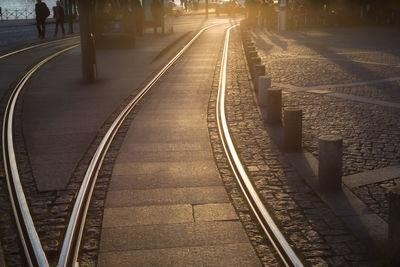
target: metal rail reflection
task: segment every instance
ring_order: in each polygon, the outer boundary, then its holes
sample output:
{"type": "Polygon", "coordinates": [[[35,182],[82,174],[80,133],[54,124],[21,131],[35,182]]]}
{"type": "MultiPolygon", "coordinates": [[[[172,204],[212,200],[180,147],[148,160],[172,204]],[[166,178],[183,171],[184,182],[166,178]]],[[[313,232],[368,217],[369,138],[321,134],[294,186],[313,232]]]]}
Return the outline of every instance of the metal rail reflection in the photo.
{"type": "Polygon", "coordinates": [[[13,136],[13,119],[14,111],[19,94],[28,80],[38,69],[49,61],[61,54],[78,46],[79,45],[73,45],[49,56],[30,69],[19,82],[13,91],[8,101],[3,121],[2,141],[3,149],[3,154],[6,178],[12,206],[22,244],[26,255],[27,263],[31,266],[47,266],[49,265],[38,236],[29,210],[19,175],[14,147],[13,136]]]}
{"type": "Polygon", "coordinates": [[[225,106],[226,80],[227,66],[229,45],[230,31],[239,25],[234,25],[227,30],[222,58],[218,90],[216,110],[216,114],[219,134],[227,157],[233,172],[249,204],[261,226],[279,255],[283,263],[287,266],[303,266],[303,264],[294,252],[272,219],[261,200],[251,182],[239,157],[230,135],[228,124],[226,118],[225,106]]]}
{"type": "Polygon", "coordinates": [[[47,42],[38,44],[36,45],[29,46],[18,50],[13,51],[3,55],[0,55],[0,59],[1,59],[17,54],[22,52],[25,51],[32,49],[49,45],[56,43],[63,42],[61,41],[66,41],[79,38],[79,36],[74,37],[66,38],[65,38],[57,40],[47,42]]]}
{"type": "Polygon", "coordinates": [[[75,266],[77,260],[87,212],[98,174],[105,156],[118,130],[131,111],[154,85],[165,73],[200,36],[205,31],[210,28],[226,23],[218,23],[203,28],[177,53],[175,57],[170,60],[155,76],[135,97],[122,111],[114,121],[103,138],[94,155],[86,172],[74,205],[63,244],[58,264],[57,267],[71,266],[75,266]]]}

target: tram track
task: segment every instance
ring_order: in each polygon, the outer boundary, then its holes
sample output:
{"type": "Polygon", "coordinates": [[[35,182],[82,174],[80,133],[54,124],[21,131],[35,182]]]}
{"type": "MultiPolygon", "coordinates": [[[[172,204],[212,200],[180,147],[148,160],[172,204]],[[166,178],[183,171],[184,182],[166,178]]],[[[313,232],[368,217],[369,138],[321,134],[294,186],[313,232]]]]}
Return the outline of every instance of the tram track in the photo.
{"type": "MultiPolygon", "coordinates": [[[[129,114],[152,87],[185,52],[198,38],[205,31],[220,24],[214,24],[203,28],[176,54],[122,110],[112,124],[102,139],[90,163],[76,197],[72,210],[57,266],[73,266],[77,263],[86,217],[96,181],[106,154],[117,132],[129,114]]],[[[25,74],[12,93],[7,105],[3,123],[3,156],[5,161],[7,182],[15,217],[17,222],[21,223],[18,227],[28,264],[32,266],[49,266],[48,262],[35,229],[23,191],[23,186],[19,180],[18,167],[16,161],[12,130],[14,109],[19,95],[25,84],[37,69],[59,55],[79,45],[73,45],[55,53],[41,61],[25,74]]],[[[229,128],[225,116],[224,103],[226,88],[226,68],[228,60],[229,38],[230,30],[237,26],[232,26],[227,30],[224,45],[218,90],[217,111],[217,122],[222,143],[233,172],[242,190],[262,228],[286,266],[303,266],[275,224],[258,196],[249,179],[237,153],[229,133],[229,128]]],[[[9,53],[0,57],[0,59],[13,55],[18,53],[9,53]]],[[[21,49],[19,53],[30,49],[21,49]]],[[[30,48],[42,47],[46,44],[30,48]]]]}
{"type": "Polygon", "coordinates": [[[25,252],[27,263],[31,266],[48,266],[48,262],[42,247],[31,216],[20,178],[15,151],[13,137],[13,123],[15,107],[19,96],[24,86],[31,76],[42,66],[54,58],[78,46],[78,44],[75,44],[53,54],[45,58],[28,71],[19,82],[12,92],[7,104],[3,119],[2,138],[3,155],[4,165],[9,194],[14,214],[22,244],[25,252]]]}
{"type": "Polygon", "coordinates": [[[74,36],[76,37],[65,38],[47,42],[42,43],[28,46],[20,49],[0,55],[0,60],[8,57],[14,55],[30,50],[37,48],[45,47],[50,45],[59,44],[63,42],[73,40],[81,38],[78,36],[74,36]]]}
{"type": "MultiPolygon", "coordinates": [[[[14,111],[18,97],[24,86],[32,75],[42,66],[57,56],[79,45],[74,45],[55,53],[45,58],[27,72],[14,89],[8,102],[3,122],[3,155],[5,162],[5,170],[7,181],[7,185],[14,214],[27,262],[31,266],[50,266],[48,262],[34,225],[19,176],[17,163],[14,146],[12,128],[14,111]]],[[[202,33],[212,27],[223,24],[219,23],[202,28],[151,80],[122,111],[106,133],[90,164],[76,198],[61,251],[59,261],[57,266],[75,266],[77,259],[86,215],[97,176],[101,167],[101,164],[114,137],[123,122],[130,112],[136,105],[152,87],[163,75],[185,52],[197,39],[202,33]]],[[[58,41],[55,41],[32,46],[2,55],[0,59],[15,55],[28,50],[58,43],[58,41]]]]}
{"type": "MultiPolygon", "coordinates": [[[[48,266],[47,260],[34,225],[33,221],[24,192],[24,188],[21,182],[17,164],[17,159],[14,144],[13,124],[16,105],[19,96],[24,86],[30,78],[39,68],[58,56],[78,46],[77,37],[72,37],[33,45],[4,54],[0,56],[0,62],[6,59],[8,60],[13,56],[17,56],[22,53],[26,56],[24,52],[42,53],[44,52],[36,52],[35,49],[46,49],[44,58],[40,59],[39,62],[23,74],[16,73],[16,76],[23,76],[18,82],[14,82],[16,85],[7,91],[2,92],[2,100],[6,105],[3,115],[2,140],[3,157],[6,180],[11,205],[24,252],[25,252],[27,264],[31,266],[48,266]],[[49,55],[49,48],[58,52],[53,52],[49,55]],[[70,44],[71,40],[73,44],[70,44]]],[[[14,62],[12,58],[10,62],[14,62]]]]}
{"type": "Polygon", "coordinates": [[[216,107],[216,115],[219,135],[227,158],[233,173],[250,207],[264,232],[273,246],[285,266],[303,266],[301,261],[292,249],[282,234],[264,205],[246,172],[245,167],[241,161],[238,153],[231,136],[228,125],[225,108],[226,82],[230,31],[239,25],[234,25],[227,30],[225,40],[223,51],[222,60],[219,78],[217,102],[216,107]]]}

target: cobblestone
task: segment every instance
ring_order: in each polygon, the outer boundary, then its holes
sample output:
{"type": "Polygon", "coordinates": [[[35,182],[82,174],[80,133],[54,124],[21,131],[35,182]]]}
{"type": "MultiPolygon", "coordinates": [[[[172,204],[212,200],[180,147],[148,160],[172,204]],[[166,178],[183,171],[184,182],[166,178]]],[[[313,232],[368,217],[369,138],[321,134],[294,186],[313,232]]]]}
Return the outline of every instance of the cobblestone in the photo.
{"type": "Polygon", "coordinates": [[[400,125],[400,120],[397,109],[386,108],[374,105],[333,98],[329,96],[300,92],[283,94],[284,107],[291,106],[295,106],[303,109],[303,147],[318,157],[318,143],[317,136],[324,134],[335,134],[343,137],[343,175],[348,175],[365,171],[386,167],[392,165],[398,165],[400,161],[400,136],[398,128],[396,125],[400,125]]]}
{"type": "Polygon", "coordinates": [[[256,166],[264,171],[251,171],[251,176],[267,207],[272,213],[286,238],[291,242],[295,249],[301,253],[307,262],[314,266],[328,266],[328,262],[337,262],[346,265],[357,266],[363,262],[367,262],[372,266],[376,263],[370,260],[366,252],[366,248],[352,235],[341,220],[332,213],[293,170],[278,149],[272,142],[264,126],[254,99],[254,94],[251,90],[251,80],[242,74],[247,72],[238,36],[233,33],[230,48],[228,79],[228,93],[226,105],[229,125],[233,138],[243,162],[247,166],[256,166]],[[357,250],[348,245],[353,242],[357,243],[363,249],[357,250]]]}
{"type": "MultiPolygon", "coordinates": [[[[400,80],[387,82],[352,86],[338,86],[346,83],[361,82],[400,77],[400,39],[396,29],[376,28],[338,28],[336,29],[310,30],[281,34],[258,32],[253,33],[252,37],[259,49],[259,53],[266,68],[267,75],[271,76],[273,82],[284,89],[292,86],[303,87],[340,84],[329,88],[330,91],[392,102],[400,103],[400,80]]],[[[340,99],[330,96],[305,92],[295,92],[289,90],[283,92],[283,107],[295,106],[301,108],[303,112],[303,144],[304,148],[318,157],[318,144],[317,137],[322,134],[336,134],[343,137],[344,152],[343,176],[361,172],[400,164],[400,121],[397,109],[340,99]]]]}
{"type": "Polygon", "coordinates": [[[377,214],[384,220],[388,223],[389,205],[388,201],[389,195],[388,190],[392,187],[396,186],[396,185],[400,184],[400,178],[395,179],[379,183],[362,186],[353,189],[353,191],[360,199],[366,203],[369,209],[373,212],[377,214]]]}
{"type": "MultiPolygon", "coordinates": [[[[207,118],[207,122],[211,144],[215,160],[221,177],[229,197],[237,213],[256,252],[264,266],[281,266],[276,254],[267,238],[262,233],[260,226],[256,223],[256,219],[252,214],[238,184],[237,184],[224,153],[222,145],[220,141],[216,121],[216,103],[220,66],[218,62],[214,74],[213,84],[208,106],[207,118]]],[[[243,77],[243,82],[249,83],[247,73],[242,70],[235,74],[240,75],[243,77]]],[[[242,51],[238,51],[234,52],[241,55],[242,51]]],[[[258,164],[248,165],[260,167],[258,164]]],[[[229,89],[228,94],[233,93],[229,89]]],[[[221,57],[221,52],[220,50],[219,61],[221,57]]],[[[234,119],[240,123],[240,120],[234,119]]]]}

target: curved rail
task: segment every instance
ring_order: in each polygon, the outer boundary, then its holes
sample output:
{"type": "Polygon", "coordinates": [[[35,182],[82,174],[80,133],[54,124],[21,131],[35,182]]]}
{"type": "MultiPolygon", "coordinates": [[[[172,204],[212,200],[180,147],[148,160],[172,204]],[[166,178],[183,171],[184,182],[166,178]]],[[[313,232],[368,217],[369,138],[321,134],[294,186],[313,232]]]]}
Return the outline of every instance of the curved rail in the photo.
{"type": "Polygon", "coordinates": [[[77,261],[78,254],[87,212],[98,174],[105,156],[118,130],[130,112],[160,78],[182,55],[198,38],[202,33],[212,27],[226,23],[218,23],[202,28],[178,53],[175,57],[170,60],[140,92],[131,100],[114,121],[103,138],[92,159],[86,172],[74,205],[64,240],[58,264],[58,267],[74,266],[77,261]]]}
{"type": "Polygon", "coordinates": [[[224,149],[233,172],[249,204],[261,226],[279,255],[281,259],[286,266],[303,266],[303,264],[294,252],[276,225],[263,204],[249,178],[241,161],[231,138],[226,118],[225,105],[226,81],[226,74],[228,55],[230,32],[233,28],[239,25],[234,25],[227,30],[222,58],[217,99],[216,112],[218,128],[219,133],[224,149]]]}
{"type": "Polygon", "coordinates": [[[31,266],[49,266],[48,262],[42,247],[31,217],[20,179],[17,166],[13,140],[13,130],[12,132],[14,110],[19,94],[28,80],[36,71],[40,67],[57,56],[65,52],[78,46],[79,45],[74,45],[57,52],[41,61],[25,74],[23,78],[19,82],[13,91],[8,101],[3,121],[3,127],[2,136],[3,154],[6,178],[12,206],[18,229],[28,264],[31,266]]]}
{"type": "Polygon", "coordinates": [[[79,38],[79,36],[75,36],[75,37],[66,38],[52,41],[47,42],[38,44],[36,45],[29,46],[18,50],[13,51],[3,55],[0,55],[0,59],[2,59],[15,54],[25,51],[35,48],[49,45],[60,42],[73,39],[79,38]]]}

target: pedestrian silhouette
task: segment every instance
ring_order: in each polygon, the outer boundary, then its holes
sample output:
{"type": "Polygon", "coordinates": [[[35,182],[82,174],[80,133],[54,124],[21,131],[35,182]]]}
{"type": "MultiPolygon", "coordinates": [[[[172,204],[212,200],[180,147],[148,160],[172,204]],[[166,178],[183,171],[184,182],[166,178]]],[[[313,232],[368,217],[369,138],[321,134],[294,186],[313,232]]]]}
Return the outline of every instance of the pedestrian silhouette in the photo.
{"type": "Polygon", "coordinates": [[[65,35],[64,22],[64,10],[62,6],[60,1],[56,1],[56,6],[54,10],[54,16],[56,20],[55,32],[54,36],[57,36],[58,30],[58,26],[60,25],[61,27],[63,36],[65,35]]]}
{"type": "Polygon", "coordinates": [[[45,38],[46,18],[50,15],[50,11],[45,3],[44,4],[41,0],[37,0],[37,2],[35,5],[36,23],[38,31],[38,37],[41,38],[45,38]]]}

